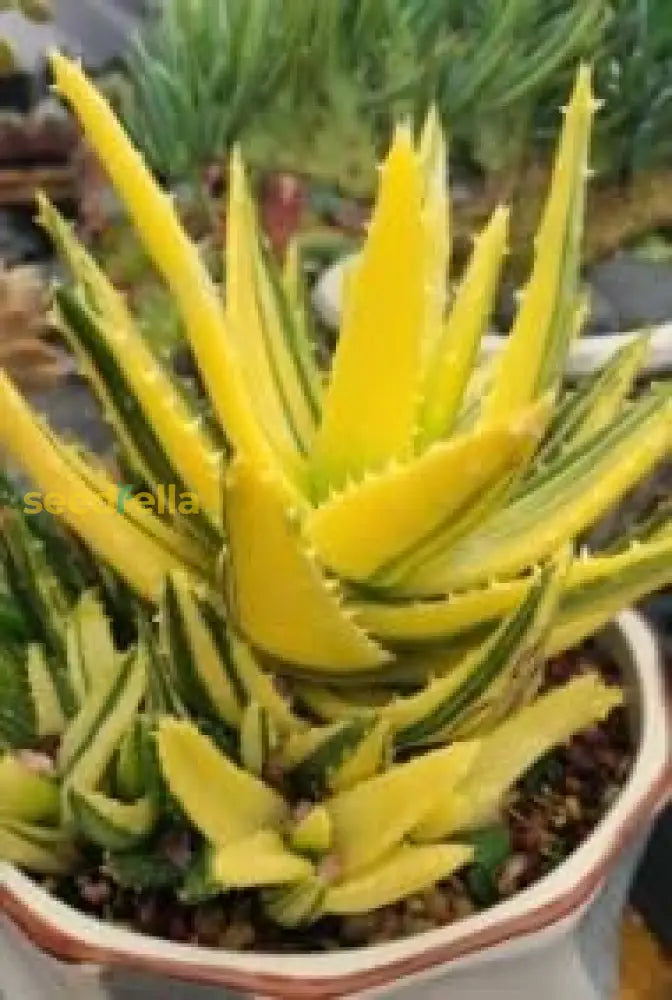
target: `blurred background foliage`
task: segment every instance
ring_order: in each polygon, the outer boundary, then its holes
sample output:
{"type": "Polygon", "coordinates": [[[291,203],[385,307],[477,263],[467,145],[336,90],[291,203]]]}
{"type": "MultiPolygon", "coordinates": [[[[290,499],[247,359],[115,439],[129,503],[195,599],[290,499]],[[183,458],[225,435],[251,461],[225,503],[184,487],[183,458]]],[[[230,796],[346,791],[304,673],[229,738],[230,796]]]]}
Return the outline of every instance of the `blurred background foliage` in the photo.
{"type": "Polygon", "coordinates": [[[135,41],[128,61],[129,87],[124,105],[128,123],[157,170],[169,179],[182,178],[224,156],[234,141],[242,140],[264,166],[292,167],[317,177],[328,176],[348,191],[365,194],[371,187],[375,158],[388,139],[392,122],[410,112],[420,121],[429,103],[436,102],[451,136],[453,158],[492,176],[517,167],[530,148],[543,151],[557,128],[557,109],[578,59],[593,61],[605,107],[599,130],[599,169],[613,177],[669,159],[672,140],[672,26],[669,0],[436,0],[165,0],[135,41]]]}
{"type": "Polygon", "coordinates": [[[519,231],[514,234],[514,261],[534,225],[559,111],[578,60],[594,64],[598,91],[604,100],[594,151],[596,174],[587,239],[587,259],[603,256],[636,236],[670,220],[669,171],[672,152],[672,19],[669,0],[432,0],[164,0],[139,33],[129,55],[118,99],[126,122],[157,173],[172,185],[185,181],[198,188],[207,169],[223,163],[234,142],[241,142],[249,162],[262,173],[286,172],[332,188],[341,195],[367,201],[375,186],[376,166],[395,121],[406,116],[420,123],[430,103],[436,103],[450,136],[451,165],[463,196],[456,208],[455,231],[458,249],[500,199],[518,201],[519,231]]]}

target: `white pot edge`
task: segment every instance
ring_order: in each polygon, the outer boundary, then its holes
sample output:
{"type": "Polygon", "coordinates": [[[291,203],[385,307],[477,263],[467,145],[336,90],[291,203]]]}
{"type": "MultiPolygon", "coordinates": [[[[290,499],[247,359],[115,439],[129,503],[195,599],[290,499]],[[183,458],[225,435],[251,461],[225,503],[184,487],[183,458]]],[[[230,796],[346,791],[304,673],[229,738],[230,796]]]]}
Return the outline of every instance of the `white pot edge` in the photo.
{"type": "MultiPolygon", "coordinates": [[[[227,970],[249,976],[264,975],[314,981],[364,973],[455,943],[541,909],[581,887],[603,864],[605,859],[617,853],[623,829],[642,807],[667,772],[669,757],[669,721],[657,643],[649,627],[637,613],[627,610],[618,617],[619,628],[633,656],[640,693],[642,731],[640,747],[630,778],[614,806],[586,842],[561,866],[529,889],[483,913],[469,917],[449,926],[386,944],[328,954],[297,955],[293,954],[273,955],[219,951],[162,941],[110,926],[82,914],[59,902],[11,865],[0,863],[0,895],[4,889],[39,923],[95,952],[111,951],[125,960],[120,964],[164,965],[182,978],[188,978],[189,969],[227,970]]],[[[464,968],[503,955],[513,956],[520,948],[529,948],[563,934],[578,922],[590,901],[591,895],[554,922],[533,932],[513,935],[508,941],[453,961],[464,968]]]]}
{"type": "MultiPolygon", "coordinates": [[[[641,331],[583,335],[576,340],[570,349],[566,370],[570,377],[586,375],[602,367],[615,351],[632,341],[641,331]]],[[[313,291],[313,306],[324,323],[332,329],[338,329],[340,323],[343,275],[350,258],[346,258],[329,267],[320,277],[313,291]]],[[[672,318],[670,322],[652,327],[649,351],[642,371],[650,374],[672,369],[672,318]]],[[[501,352],[508,339],[505,335],[490,333],[482,339],[482,354],[486,359],[501,352]]]]}

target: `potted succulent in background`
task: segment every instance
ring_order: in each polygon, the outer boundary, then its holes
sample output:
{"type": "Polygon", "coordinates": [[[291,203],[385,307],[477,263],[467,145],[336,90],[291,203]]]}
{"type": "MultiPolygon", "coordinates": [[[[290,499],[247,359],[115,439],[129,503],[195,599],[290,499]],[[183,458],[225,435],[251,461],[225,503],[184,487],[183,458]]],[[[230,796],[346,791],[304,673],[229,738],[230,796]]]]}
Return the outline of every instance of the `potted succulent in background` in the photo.
{"type": "Polygon", "coordinates": [[[446,263],[444,140],[435,114],[429,116],[419,143],[401,126],[383,167],[372,225],[347,289],[348,303],[329,378],[316,366],[295,254],[279,274],[260,234],[242,158],[236,150],[230,166],[225,300],[177,220],[176,212],[79,66],[54,55],[55,81],[107,169],[147,251],[173,294],[208,397],[208,410],[177,388],[170,372],[150,351],[127,305],[51,204],[40,198],[40,217],[71,270],[73,282],[55,290],[54,317],[101,401],[118,443],[118,469],[112,472],[42,422],[5,374],[0,374],[0,443],[36,489],[13,503],[9,483],[2,516],[0,837],[4,988],[20,996],[106,990],[98,975],[122,976],[111,992],[143,987],[165,997],[172,980],[275,996],[344,996],[374,989],[418,994],[417,975],[434,979],[443,998],[504,984],[519,995],[552,995],[608,996],[590,963],[609,973],[615,954],[606,940],[590,950],[587,935],[598,923],[607,937],[619,910],[635,844],[668,792],[668,725],[655,647],[644,625],[627,613],[604,650],[580,645],[632,601],[671,580],[672,525],[664,515],[634,527],[607,552],[584,550],[585,531],[670,453],[670,399],[664,386],[628,398],[647,344],[632,343],[576,394],[561,389],[566,353],[585,311],[579,272],[589,139],[595,104],[588,70],[581,69],[565,118],[527,292],[499,366],[483,370],[474,363],[506,250],[508,213],[498,208],[477,241],[446,324],[442,284],[446,263]]]}

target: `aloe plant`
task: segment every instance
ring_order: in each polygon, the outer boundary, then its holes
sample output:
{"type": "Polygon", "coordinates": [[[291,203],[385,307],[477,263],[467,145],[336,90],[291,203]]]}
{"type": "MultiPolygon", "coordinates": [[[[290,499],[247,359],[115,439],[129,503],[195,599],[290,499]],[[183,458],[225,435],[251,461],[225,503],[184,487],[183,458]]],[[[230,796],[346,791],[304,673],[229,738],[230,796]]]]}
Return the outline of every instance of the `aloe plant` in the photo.
{"type": "Polygon", "coordinates": [[[0,856],[40,872],[72,871],[78,843],[102,849],[116,871],[179,816],[198,848],[195,866],[172,881],[188,900],[253,888],[270,918],[287,927],[382,907],[433,885],[474,860],[471,832],[497,819],[511,785],[540,757],[621,705],[623,693],[592,673],[540,694],[545,657],[582,642],[625,605],[671,579],[672,530],[665,516],[640,534],[636,545],[590,555],[581,546],[582,535],[670,450],[670,392],[656,385],[633,401],[628,394],[646,350],[645,339],[617,355],[596,379],[570,395],[561,388],[566,353],[586,314],[578,271],[590,132],[595,107],[589,70],[580,69],[565,117],[530,277],[506,351],[485,377],[476,362],[506,248],[508,214],[500,209],[479,239],[446,319],[441,279],[450,251],[445,235],[444,144],[437,114],[431,114],[419,142],[401,125],[384,164],[368,239],[348,275],[342,330],[329,373],[317,368],[295,253],[280,272],[261,237],[242,156],[236,149],[230,165],[225,298],[178,223],[174,205],[156,183],[107,105],[76,64],[54,54],[55,85],[73,108],[175,301],[212,409],[208,423],[149,349],[129,307],[48,201],[40,197],[39,215],[73,275],[55,294],[55,316],[116,433],[127,486],[40,420],[6,375],[0,372],[0,443],[92,558],[134,593],[135,642],[119,644],[100,593],[85,586],[67,592],[49,561],[20,543],[29,529],[19,520],[7,547],[8,584],[36,629],[28,646],[13,642],[1,659],[0,736],[7,750],[0,783],[26,788],[18,809],[0,817],[0,856]],[[36,787],[13,754],[47,736],[58,739],[55,771],[36,787]]]}

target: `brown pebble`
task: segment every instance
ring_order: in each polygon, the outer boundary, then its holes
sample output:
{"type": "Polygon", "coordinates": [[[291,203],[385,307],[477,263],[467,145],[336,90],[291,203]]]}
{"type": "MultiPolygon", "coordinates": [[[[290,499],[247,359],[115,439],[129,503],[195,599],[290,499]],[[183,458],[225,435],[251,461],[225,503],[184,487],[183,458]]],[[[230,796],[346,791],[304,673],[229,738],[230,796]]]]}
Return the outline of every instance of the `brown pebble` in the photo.
{"type": "Polygon", "coordinates": [[[194,914],[194,932],[199,944],[214,946],[218,944],[222,933],[226,926],[226,919],[220,906],[200,906],[194,914]]]}
{"type": "Polygon", "coordinates": [[[453,908],[447,890],[443,890],[439,888],[427,891],[424,895],[424,903],[425,911],[438,925],[442,925],[446,923],[451,919],[453,912],[453,908]]]}
{"type": "Polygon", "coordinates": [[[80,880],[80,892],[83,900],[91,906],[95,908],[99,908],[109,901],[111,894],[111,887],[109,883],[102,879],[91,879],[87,877],[80,880]]]}
{"type": "Polygon", "coordinates": [[[245,950],[251,948],[255,942],[256,936],[255,931],[251,923],[247,921],[234,921],[230,925],[220,936],[218,943],[220,947],[235,950],[245,950]]]}
{"type": "Polygon", "coordinates": [[[374,914],[356,914],[345,917],[342,924],[342,936],[345,942],[355,945],[365,943],[370,937],[376,922],[374,914]]]}
{"type": "Polygon", "coordinates": [[[170,916],[167,933],[169,938],[176,942],[187,942],[190,937],[190,931],[185,913],[175,913],[170,916]]]}
{"type": "Polygon", "coordinates": [[[457,895],[452,901],[452,911],[455,918],[460,919],[471,915],[476,911],[476,907],[470,898],[465,895],[457,895]]]}
{"type": "Polygon", "coordinates": [[[415,916],[423,916],[426,912],[426,907],[424,898],[420,896],[413,896],[408,899],[406,903],[406,909],[408,914],[415,916]]]}
{"type": "Polygon", "coordinates": [[[402,923],[401,916],[394,907],[388,907],[378,912],[378,920],[376,928],[374,931],[374,939],[382,943],[399,937],[402,932],[402,923]]]}
{"type": "Polygon", "coordinates": [[[409,915],[403,923],[402,931],[404,935],[411,935],[425,932],[434,928],[435,924],[429,917],[423,916],[409,915]]]}
{"type": "Polygon", "coordinates": [[[518,889],[519,883],[522,877],[526,872],[529,862],[526,855],[519,853],[511,856],[505,863],[499,877],[497,884],[500,894],[506,897],[510,896],[518,889]]]}
{"type": "Polygon", "coordinates": [[[575,821],[580,819],[582,815],[582,808],[581,803],[575,795],[568,795],[565,801],[565,807],[567,815],[571,820],[575,821]]]}

